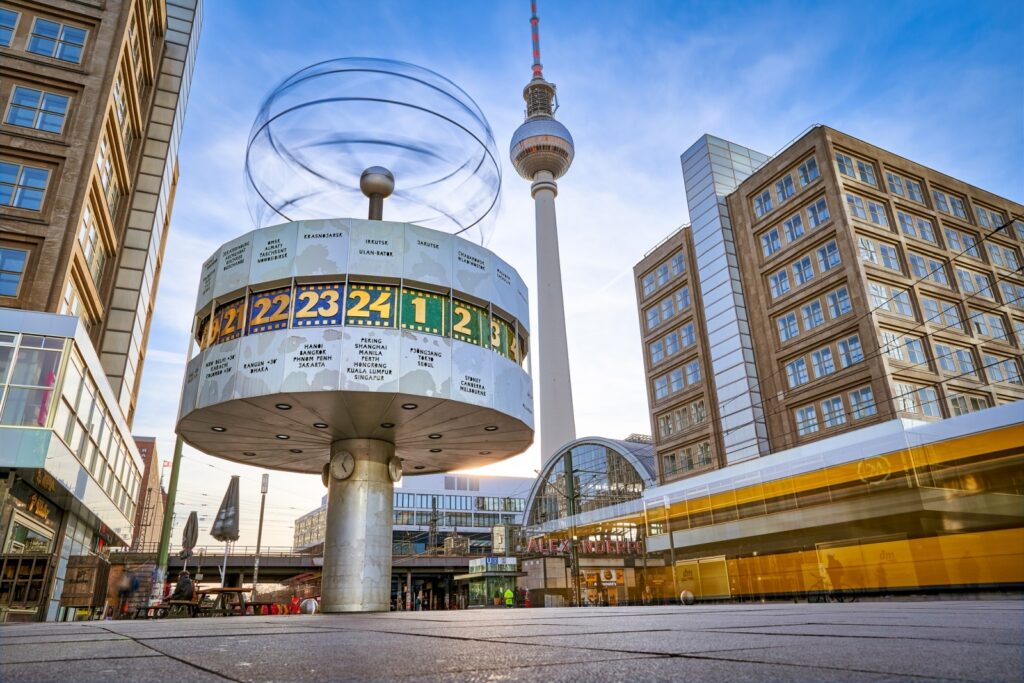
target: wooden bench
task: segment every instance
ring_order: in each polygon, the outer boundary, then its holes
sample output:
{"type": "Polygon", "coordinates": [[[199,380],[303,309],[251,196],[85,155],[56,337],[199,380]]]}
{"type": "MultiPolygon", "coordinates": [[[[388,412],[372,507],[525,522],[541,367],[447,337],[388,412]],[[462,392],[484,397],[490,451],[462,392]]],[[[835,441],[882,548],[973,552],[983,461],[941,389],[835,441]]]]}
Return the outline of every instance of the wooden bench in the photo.
{"type": "Polygon", "coordinates": [[[200,602],[198,594],[191,600],[164,600],[156,604],[140,606],[135,609],[131,618],[136,619],[160,618],[184,616],[196,616],[200,602]]]}

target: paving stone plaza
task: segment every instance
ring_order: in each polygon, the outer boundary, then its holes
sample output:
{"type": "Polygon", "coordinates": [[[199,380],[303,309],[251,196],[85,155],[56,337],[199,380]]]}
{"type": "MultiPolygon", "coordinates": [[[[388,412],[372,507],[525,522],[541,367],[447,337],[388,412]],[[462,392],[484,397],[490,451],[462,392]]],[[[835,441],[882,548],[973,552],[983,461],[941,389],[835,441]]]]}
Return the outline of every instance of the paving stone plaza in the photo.
{"type": "Polygon", "coordinates": [[[684,681],[1020,681],[1024,675],[1024,601],[968,600],[865,602],[850,604],[734,604],[660,607],[532,609],[134,621],[104,621],[0,626],[0,677],[5,683],[58,681],[81,683],[144,680],[156,683],[380,680],[384,681],[684,681]]]}

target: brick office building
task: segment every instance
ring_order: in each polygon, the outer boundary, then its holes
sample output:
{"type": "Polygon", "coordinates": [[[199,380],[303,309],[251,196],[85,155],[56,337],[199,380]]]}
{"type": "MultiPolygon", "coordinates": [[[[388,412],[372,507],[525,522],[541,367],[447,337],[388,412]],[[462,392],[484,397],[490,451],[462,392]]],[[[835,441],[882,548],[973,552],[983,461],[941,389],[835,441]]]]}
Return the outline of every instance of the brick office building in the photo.
{"type": "Polygon", "coordinates": [[[199,0],[112,0],[96,2],[2,0],[0,8],[0,422],[0,576],[27,577],[0,583],[0,619],[71,619],[80,605],[61,600],[69,556],[99,554],[109,545],[128,545],[140,502],[143,462],[130,433],[178,171],[177,152],[201,22],[199,0]]]}
{"type": "Polygon", "coordinates": [[[1021,253],[1024,248],[1024,207],[827,127],[816,126],[772,158],[707,135],[682,156],[692,226],[682,228],[644,258],[635,268],[652,418],[661,481],[739,462],[895,417],[936,420],[1023,398],[1024,294],[1021,253]],[[692,350],[667,353],[676,324],[703,320],[692,333],[692,350]],[[700,305],[676,311],[665,326],[665,301],[685,287],[700,305]],[[696,395],[703,399],[713,429],[685,408],[696,395]],[[692,390],[686,367],[711,366],[692,390]],[[672,267],[673,261],[696,264],[688,276],[672,267]],[[705,441],[714,449],[709,455],[690,446],[705,441]]]}

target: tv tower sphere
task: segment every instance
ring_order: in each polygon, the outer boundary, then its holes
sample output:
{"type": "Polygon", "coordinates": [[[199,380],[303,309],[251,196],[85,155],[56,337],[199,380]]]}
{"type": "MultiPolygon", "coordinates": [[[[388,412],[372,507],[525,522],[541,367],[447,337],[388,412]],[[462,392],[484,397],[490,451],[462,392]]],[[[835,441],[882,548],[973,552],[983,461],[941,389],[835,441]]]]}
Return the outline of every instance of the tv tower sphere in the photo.
{"type": "Polygon", "coordinates": [[[534,180],[539,171],[548,171],[556,180],[565,174],[571,165],[574,155],[574,145],[571,135],[565,126],[553,118],[540,116],[526,121],[516,130],[511,140],[510,155],[513,164],[520,175],[527,180],[534,180]]]}

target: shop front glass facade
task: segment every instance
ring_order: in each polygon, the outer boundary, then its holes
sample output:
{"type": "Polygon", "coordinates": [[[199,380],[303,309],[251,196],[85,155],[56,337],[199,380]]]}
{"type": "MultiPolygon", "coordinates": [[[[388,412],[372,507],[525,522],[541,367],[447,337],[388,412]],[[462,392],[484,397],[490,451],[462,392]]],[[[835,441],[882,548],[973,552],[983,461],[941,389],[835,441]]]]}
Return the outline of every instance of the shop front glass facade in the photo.
{"type": "Polygon", "coordinates": [[[58,608],[69,558],[76,555],[96,555],[110,545],[130,542],[141,479],[142,460],[82,324],[77,318],[36,312],[0,310],[0,620],[72,619],[76,612],[58,608]]]}

